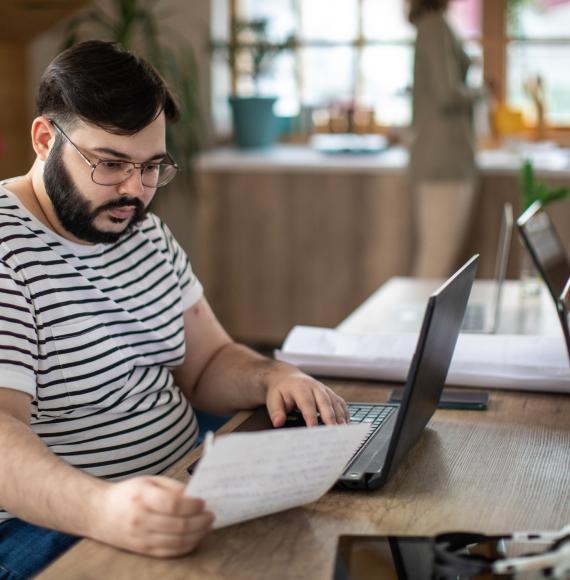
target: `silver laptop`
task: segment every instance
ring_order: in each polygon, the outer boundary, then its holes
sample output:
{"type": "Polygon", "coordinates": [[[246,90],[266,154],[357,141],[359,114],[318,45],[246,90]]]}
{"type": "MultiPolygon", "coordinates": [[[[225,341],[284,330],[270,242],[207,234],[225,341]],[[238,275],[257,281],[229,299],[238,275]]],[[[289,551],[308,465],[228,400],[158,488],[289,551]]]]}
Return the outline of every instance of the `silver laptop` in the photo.
{"type": "Polygon", "coordinates": [[[570,361],[570,333],[569,324],[570,296],[570,259],[548,215],[540,202],[536,201],[517,219],[517,228],[522,239],[555,304],[560,322],[570,361]]]}
{"type": "Polygon", "coordinates": [[[545,283],[554,302],[556,304],[564,289],[570,274],[570,260],[560,239],[548,215],[539,200],[530,206],[517,220],[517,227],[520,235],[537,269],[545,283]]]}
{"type": "Polygon", "coordinates": [[[570,363],[570,278],[568,278],[566,285],[557,301],[557,309],[566,345],[569,361],[570,363]]]}
{"type": "Polygon", "coordinates": [[[503,206],[501,225],[495,267],[494,285],[491,296],[486,302],[476,298],[468,304],[461,331],[467,333],[483,333],[492,334],[497,332],[500,320],[502,294],[510,252],[514,219],[512,205],[508,202],[503,206]]]}

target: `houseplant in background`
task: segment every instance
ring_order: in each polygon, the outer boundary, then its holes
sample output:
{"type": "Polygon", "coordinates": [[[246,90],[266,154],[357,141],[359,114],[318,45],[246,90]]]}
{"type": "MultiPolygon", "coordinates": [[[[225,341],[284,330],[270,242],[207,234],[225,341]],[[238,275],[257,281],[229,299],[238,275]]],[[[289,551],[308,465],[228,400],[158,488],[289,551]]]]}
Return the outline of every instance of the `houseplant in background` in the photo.
{"type": "Polygon", "coordinates": [[[532,205],[535,201],[540,201],[543,207],[553,202],[564,199],[570,192],[570,188],[563,186],[553,188],[542,182],[536,180],[533,166],[530,160],[526,159],[520,169],[520,183],[523,199],[523,211],[532,205]]]}
{"type": "Polygon", "coordinates": [[[167,126],[167,146],[180,167],[187,182],[192,180],[192,164],[196,153],[200,150],[204,132],[199,106],[198,81],[197,65],[192,47],[184,40],[170,31],[160,30],[163,25],[163,20],[157,10],[160,0],[112,0],[105,9],[97,4],[79,13],[68,22],[64,34],[63,48],[67,48],[80,41],[94,38],[116,42],[125,48],[136,52],[155,66],[175,92],[180,106],[180,119],[177,125],[167,126]]]}
{"type": "Polygon", "coordinates": [[[270,42],[267,29],[269,23],[267,19],[255,19],[253,20],[236,20],[232,27],[230,40],[226,42],[213,41],[211,44],[213,52],[224,52],[231,70],[237,77],[234,84],[245,81],[246,87],[239,90],[249,94],[234,94],[229,97],[235,138],[238,147],[246,149],[266,148],[274,143],[278,135],[278,120],[273,109],[278,97],[261,95],[260,81],[270,70],[275,57],[284,51],[294,47],[295,41],[292,36],[280,43],[270,42]]]}

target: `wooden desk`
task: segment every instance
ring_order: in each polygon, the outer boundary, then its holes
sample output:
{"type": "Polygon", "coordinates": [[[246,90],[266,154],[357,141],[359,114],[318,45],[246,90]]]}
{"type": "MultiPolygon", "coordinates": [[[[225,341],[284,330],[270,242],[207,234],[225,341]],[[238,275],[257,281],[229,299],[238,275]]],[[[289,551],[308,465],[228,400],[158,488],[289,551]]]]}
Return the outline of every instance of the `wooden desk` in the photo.
{"type": "MultiPolygon", "coordinates": [[[[86,580],[159,579],[293,579],[327,580],[331,578],[337,539],[340,534],[431,534],[446,530],[475,530],[489,533],[506,532],[518,529],[557,529],[570,521],[570,396],[492,391],[489,411],[437,411],[424,435],[387,486],[372,493],[332,491],[313,504],[217,531],[210,535],[195,553],[183,558],[161,560],[131,554],[88,540],[82,541],[39,576],[42,580],[69,578],[86,580]]],[[[334,382],[334,389],[349,400],[385,401],[390,388],[372,383],[334,382]]],[[[252,420],[258,424],[244,422],[249,414],[237,415],[228,427],[257,428],[261,419],[257,414],[252,420]]],[[[169,474],[180,480],[185,480],[187,460],[174,467],[169,474]]]]}
{"type": "MultiPolygon", "coordinates": [[[[179,559],[161,560],[131,554],[88,540],[83,541],[39,576],[43,579],[80,578],[85,580],[105,578],[122,579],[275,579],[304,578],[315,580],[331,578],[337,540],[339,534],[432,534],[443,531],[464,530],[498,533],[527,529],[558,529],[570,521],[570,396],[492,390],[488,411],[437,411],[420,441],[386,487],[371,493],[331,491],[316,503],[214,532],[194,554],[179,559]]],[[[398,304],[421,302],[437,287],[437,282],[396,278],[383,286],[340,325],[343,329],[359,332],[403,329],[391,315],[398,304]]],[[[540,328],[543,333],[560,332],[550,299],[544,291],[524,306],[528,321],[507,315],[503,327],[503,332],[521,332],[526,327],[540,328]]],[[[386,402],[391,387],[372,382],[328,381],[348,401],[386,402]]],[[[269,421],[263,413],[239,413],[222,431],[269,428],[269,421]]],[[[520,307],[520,289],[516,282],[508,282],[504,298],[506,309],[520,307]]],[[[197,449],[191,456],[174,467],[169,474],[180,481],[186,481],[186,467],[200,454],[197,449]]],[[[489,292],[488,284],[478,281],[473,294],[477,297],[489,292]]]]}

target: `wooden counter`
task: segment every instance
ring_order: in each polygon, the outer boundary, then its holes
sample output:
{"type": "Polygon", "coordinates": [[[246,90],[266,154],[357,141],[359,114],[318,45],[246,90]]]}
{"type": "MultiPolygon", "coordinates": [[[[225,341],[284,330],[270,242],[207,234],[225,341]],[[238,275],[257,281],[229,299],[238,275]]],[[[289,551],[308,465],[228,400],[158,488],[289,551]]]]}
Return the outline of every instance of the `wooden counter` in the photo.
{"type": "MultiPolygon", "coordinates": [[[[231,150],[221,150],[206,154],[198,165],[199,190],[194,213],[198,241],[190,252],[193,265],[206,290],[206,294],[223,325],[237,339],[253,343],[281,344],[287,332],[296,324],[334,327],[388,278],[410,275],[413,251],[412,206],[405,172],[407,157],[403,150],[396,149],[377,155],[356,156],[319,154],[306,147],[282,147],[263,153],[237,153],[231,150]]],[[[478,251],[481,255],[478,271],[479,278],[493,277],[502,206],[507,201],[513,203],[515,214],[521,212],[518,179],[519,159],[484,154],[480,158],[481,174],[479,197],[460,262],[478,251]]],[[[552,214],[556,227],[570,249],[570,204],[569,200],[557,205],[552,214]]],[[[560,169],[560,160],[538,171],[538,178],[552,184],[570,185],[570,169],[560,169]]],[[[521,251],[515,234],[508,271],[510,277],[518,277],[521,251]]]]}

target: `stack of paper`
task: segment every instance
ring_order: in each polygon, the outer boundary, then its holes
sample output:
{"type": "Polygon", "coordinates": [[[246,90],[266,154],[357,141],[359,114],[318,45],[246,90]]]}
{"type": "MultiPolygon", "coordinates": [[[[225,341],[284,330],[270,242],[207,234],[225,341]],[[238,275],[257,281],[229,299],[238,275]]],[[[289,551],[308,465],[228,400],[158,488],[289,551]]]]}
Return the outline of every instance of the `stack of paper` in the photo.
{"type": "MultiPolygon", "coordinates": [[[[570,367],[563,339],[555,336],[461,334],[458,340],[447,379],[447,384],[462,386],[472,386],[562,392],[570,392],[570,367]]],[[[416,334],[371,334],[361,335],[325,328],[297,326],[289,334],[282,348],[275,353],[277,359],[291,363],[314,375],[394,381],[405,381],[418,338],[416,334]]]]}

